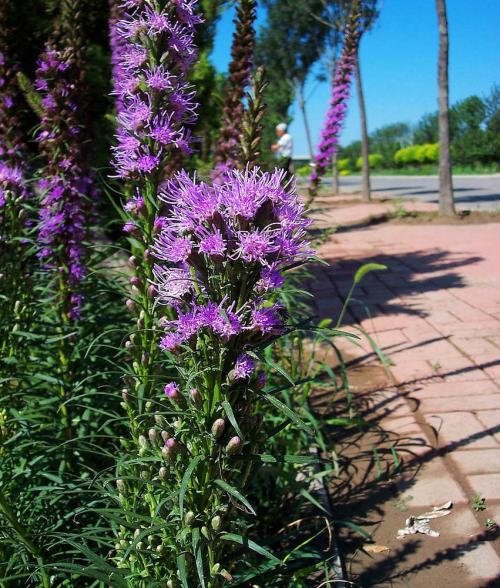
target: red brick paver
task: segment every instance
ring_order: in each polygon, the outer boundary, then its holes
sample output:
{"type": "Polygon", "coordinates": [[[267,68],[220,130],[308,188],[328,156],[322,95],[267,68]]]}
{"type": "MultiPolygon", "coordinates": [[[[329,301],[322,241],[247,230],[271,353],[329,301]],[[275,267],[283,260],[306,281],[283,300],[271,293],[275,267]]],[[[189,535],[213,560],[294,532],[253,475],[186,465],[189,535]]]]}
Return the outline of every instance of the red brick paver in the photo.
{"type": "MultiPolygon", "coordinates": [[[[319,269],[319,279],[313,286],[320,316],[336,318],[355,271],[364,262],[379,262],[389,266],[386,272],[374,272],[365,277],[346,316],[345,327],[361,325],[377,342],[394,364],[390,368],[396,385],[382,419],[383,426],[399,434],[420,430],[428,440],[434,453],[419,452],[422,467],[408,493],[412,495],[412,506],[431,506],[447,500],[467,506],[473,494],[479,493],[486,501],[485,517],[500,513],[500,225],[406,225],[384,224],[363,228],[354,228],[337,232],[321,249],[322,257],[331,262],[330,268],[319,269]],[[398,407],[392,414],[391,406],[398,407]]],[[[492,549],[489,542],[481,551],[481,572],[470,552],[461,559],[467,580],[455,585],[480,586],[479,579],[500,577],[499,550],[492,549]]],[[[377,204],[330,209],[323,223],[354,225],[360,214],[377,215],[377,204]]],[[[349,357],[359,362],[373,362],[374,355],[368,344],[362,350],[343,347],[349,357]]],[[[465,506],[470,526],[478,535],[481,531],[481,517],[465,506]]]]}

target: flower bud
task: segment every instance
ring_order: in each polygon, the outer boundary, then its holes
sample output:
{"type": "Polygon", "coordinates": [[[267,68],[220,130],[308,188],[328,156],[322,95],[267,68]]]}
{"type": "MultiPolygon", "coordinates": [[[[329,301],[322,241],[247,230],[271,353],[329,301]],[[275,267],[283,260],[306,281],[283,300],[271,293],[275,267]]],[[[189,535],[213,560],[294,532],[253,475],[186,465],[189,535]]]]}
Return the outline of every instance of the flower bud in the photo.
{"type": "Polygon", "coordinates": [[[167,477],[168,473],[168,471],[166,467],[162,466],[159,470],[159,475],[160,479],[164,479],[167,477]]]}
{"type": "Polygon", "coordinates": [[[145,261],[149,263],[153,260],[153,256],[148,248],[144,252],[144,257],[145,261]]]}
{"type": "Polygon", "coordinates": [[[128,260],[129,264],[133,267],[138,267],[139,263],[139,262],[138,258],[134,256],[130,256],[128,260]]]}
{"type": "Polygon", "coordinates": [[[161,436],[164,442],[166,443],[169,438],[169,434],[168,432],[163,430],[162,432],[161,430],[161,436]]]}
{"type": "Polygon", "coordinates": [[[136,285],[133,285],[131,288],[131,293],[136,297],[138,297],[141,293],[139,289],[136,285]]]}
{"type": "Polygon", "coordinates": [[[204,537],[208,540],[212,539],[211,538],[209,530],[206,526],[204,526],[201,528],[201,532],[204,537]]]}
{"type": "Polygon", "coordinates": [[[172,382],[169,383],[164,386],[164,391],[165,395],[173,401],[177,401],[180,397],[179,391],[179,387],[176,383],[172,382]]]}
{"type": "Polygon", "coordinates": [[[141,282],[139,278],[136,276],[131,276],[129,280],[130,284],[133,286],[139,286],[141,282]]]}
{"type": "Polygon", "coordinates": [[[153,446],[158,444],[158,434],[156,430],[157,429],[151,428],[148,432],[148,436],[150,441],[153,446]]]}
{"type": "Polygon", "coordinates": [[[217,515],[213,517],[211,523],[212,529],[217,532],[220,530],[222,524],[222,520],[220,516],[218,515],[217,515]]]}
{"type": "Polygon", "coordinates": [[[137,528],[136,528],[134,532],[134,538],[137,538],[141,533],[141,529],[137,528]]]}
{"type": "Polygon", "coordinates": [[[162,555],[166,553],[166,549],[164,545],[163,544],[159,544],[156,548],[156,552],[160,555],[162,555]]]}
{"type": "Polygon", "coordinates": [[[172,451],[174,451],[178,449],[178,444],[175,438],[169,438],[165,443],[166,447],[167,447],[172,451]]]}
{"type": "Polygon", "coordinates": [[[196,406],[200,406],[202,404],[202,400],[201,395],[198,390],[197,388],[192,388],[190,391],[190,395],[191,399],[196,406]]]}
{"type": "Polygon", "coordinates": [[[225,429],[225,420],[220,418],[215,420],[212,426],[211,430],[212,434],[215,438],[215,439],[219,439],[222,435],[225,429]]]}
{"type": "Polygon", "coordinates": [[[149,362],[149,354],[150,353],[144,352],[141,357],[141,363],[143,367],[147,366],[149,362]]]}
{"type": "Polygon", "coordinates": [[[165,460],[169,460],[172,459],[173,455],[172,451],[171,450],[168,446],[165,445],[161,450],[162,455],[165,460]]]}
{"type": "Polygon", "coordinates": [[[228,456],[234,455],[235,454],[239,452],[241,448],[241,439],[237,436],[235,436],[231,438],[226,446],[226,452],[228,456]]]}
{"type": "Polygon", "coordinates": [[[190,511],[186,513],[185,518],[185,522],[188,526],[192,526],[194,523],[196,519],[195,514],[193,511],[190,511]]]}
{"type": "Polygon", "coordinates": [[[127,388],[123,388],[121,391],[122,398],[124,402],[128,402],[129,398],[129,391],[127,388]]]}
{"type": "Polygon", "coordinates": [[[155,422],[158,426],[163,427],[163,428],[167,426],[167,422],[164,416],[160,414],[155,414],[154,418],[155,422]]]}
{"type": "Polygon", "coordinates": [[[139,435],[138,440],[138,442],[139,446],[144,448],[147,447],[147,440],[145,436],[143,435],[139,435]]]}
{"type": "Polygon", "coordinates": [[[131,299],[127,299],[126,304],[127,309],[131,312],[133,312],[136,310],[137,306],[135,302],[131,299]]]}
{"type": "Polygon", "coordinates": [[[148,298],[152,299],[156,298],[157,292],[157,288],[152,284],[148,287],[147,292],[147,294],[148,298]]]}
{"type": "Polygon", "coordinates": [[[140,330],[144,329],[144,324],[145,326],[144,320],[143,318],[139,318],[136,322],[137,329],[140,330]]]}
{"type": "Polygon", "coordinates": [[[147,538],[149,544],[152,544],[156,542],[157,538],[157,537],[153,535],[149,535],[147,538]]]}
{"type": "Polygon", "coordinates": [[[215,576],[216,575],[220,572],[221,568],[221,564],[220,563],[216,563],[212,566],[211,571],[211,575],[215,576]]]}
{"type": "Polygon", "coordinates": [[[136,548],[137,550],[141,551],[145,549],[145,545],[142,541],[137,543],[136,548]]]}
{"type": "Polygon", "coordinates": [[[153,403],[151,401],[147,401],[145,405],[145,408],[146,412],[150,412],[153,407],[153,403]]]}
{"type": "Polygon", "coordinates": [[[120,479],[116,480],[116,486],[119,493],[124,493],[126,486],[124,480],[120,479]]]}

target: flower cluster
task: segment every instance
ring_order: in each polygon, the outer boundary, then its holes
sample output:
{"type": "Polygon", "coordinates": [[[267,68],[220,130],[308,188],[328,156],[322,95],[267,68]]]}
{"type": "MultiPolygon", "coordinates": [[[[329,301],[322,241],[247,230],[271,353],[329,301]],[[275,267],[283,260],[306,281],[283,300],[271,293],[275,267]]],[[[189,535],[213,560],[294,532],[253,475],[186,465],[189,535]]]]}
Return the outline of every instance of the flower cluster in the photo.
{"type": "Polygon", "coordinates": [[[119,177],[139,181],[146,177],[159,177],[164,169],[172,150],[187,154],[191,152],[189,147],[190,135],[186,126],[196,120],[194,93],[185,79],[185,75],[196,56],[193,43],[195,25],[201,21],[195,13],[195,0],[168,0],[152,3],[135,0],[125,0],[121,6],[131,12],[131,17],[122,20],[117,24],[118,36],[115,41],[115,47],[119,42],[122,65],[115,83],[119,105],[117,144],[114,148],[114,164],[119,177]]]}
{"type": "Polygon", "coordinates": [[[344,44],[341,56],[336,66],[332,89],[332,96],[321,135],[322,139],[318,149],[319,153],[316,155],[314,169],[310,177],[309,195],[311,200],[316,194],[322,177],[328,170],[331,164],[332,158],[338,147],[340,135],[347,111],[347,102],[349,98],[351,81],[356,61],[360,37],[359,16],[358,9],[353,9],[350,15],[345,34],[344,44]]]}
{"type": "Polygon", "coordinates": [[[6,8],[5,3],[1,3],[0,8],[0,158],[11,164],[21,166],[25,159],[25,151],[26,147],[24,137],[21,131],[22,126],[19,116],[19,111],[21,103],[21,97],[16,78],[17,68],[12,57],[12,32],[8,25],[5,12],[6,8]]]}
{"type": "Polygon", "coordinates": [[[109,0],[110,13],[109,20],[109,43],[111,54],[112,80],[113,86],[113,92],[116,98],[115,102],[117,114],[121,112],[123,107],[121,97],[121,88],[124,74],[123,69],[123,55],[126,49],[127,44],[125,39],[120,34],[118,28],[118,23],[126,17],[125,9],[120,4],[120,0],[109,0]]]}
{"type": "MultiPolygon", "coordinates": [[[[163,319],[165,332],[160,344],[164,350],[176,352],[184,345],[195,345],[196,337],[208,334],[226,341],[238,337],[240,352],[264,338],[283,331],[283,310],[279,304],[269,302],[270,295],[283,283],[282,269],[309,256],[311,252],[305,239],[309,222],[303,215],[303,207],[295,195],[292,183],[283,188],[284,174],[281,170],[271,174],[249,169],[243,172],[232,170],[221,183],[212,186],[192,179],[182,172],[168,182],[160,198],[166,207],[165,226],[156,237],[153,250],[157,263],[154,270],[158,302],[172,306],[176,311],[176,319],[163,319]]],[[[236,372],[242,374],[248,371],[249,361],[240,358],[236,372]]]]}
{"type": "Polygon", "coordinates": [[[69,317],[73,319],[78,318],[83,299],[79,291],[79,286],[85,274],[85,252],[83,244],[86,234],[86,229],[88,206],[85,196],[89,191],[91,181],[82,168],[82,146],[79,138],[81,131],[77,117],[77,89],[75,83],[77,77],[71,50],[61,51],[48,47],[38,64],[35,86],[41,97],[41,105],[43,112],[37,137],[40,149],[46,160],[46,166],[38,185],[42,197],[39,228],[39,240],[41,245],[39,256],[48,268],[56,268],[67,286],[63,304],[69,317]]]}
{"type": "Polygon", "coordinates": [[[216,153],[216,168],[214,178],[223,177],[231,167],[237,167],[241,162],[240,136],[244,110],[243,100],[246,88],[249,82],[253,64],[253,54],[255,42],[255,33],[253,25],[255,20],[256,8],[256,0],[242,0],[238,5],[235,21],[236,27],[233,38],[231,53],[232,59],[230,64],[223,109],[223,124],[216,153]]]}

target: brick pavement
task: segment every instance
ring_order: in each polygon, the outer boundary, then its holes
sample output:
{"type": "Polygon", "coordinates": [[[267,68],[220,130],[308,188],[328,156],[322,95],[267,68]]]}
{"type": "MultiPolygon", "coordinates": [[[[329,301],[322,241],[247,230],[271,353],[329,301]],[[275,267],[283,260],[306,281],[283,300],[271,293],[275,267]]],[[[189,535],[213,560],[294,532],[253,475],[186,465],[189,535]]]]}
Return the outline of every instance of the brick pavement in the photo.
{"type": "MultiPolygon", "coordinates": [[[[466,537],[483,532],[485,519],[496,517],[500,526],[500,225],[407,225],[383,224],[334,234],[321,249],[321,256],[331,262],[330,267],[318,268],[311,286],[321,317],[337,317],[355,271],[364,262],[386,263],[389,271],[373,273],[365,277],[346,316],[345,327],[361,325],[377,342],[394,364],[390,369],[396,387],[387,387],[381,424],[401,435],[416,434],[425,440],[426,447],[416,455],[422,466],[411,486],[412,507],[427,507],[452,499],[458,507],[456,519],[452,513],[445,525],[453,541],[460,542],[460,528],[453,529],[460,517],[466,517],[466,537]],[[486,499],[487,510],[476,514],[470,507],[470,499],[476,492],[486,499]]],[[[485,581],[500,582],[500,565],[498,543],[479,541],[475,559],[468,549],[458,557],[465,574],[459,586],[486,586],[485,581]]],[[[353,224],[368,212],[363,206],[341,206],[327,211],[326,223],[353,224]]],[[[352,361],[363,364],[373,363],[374,355],[366,342],[361,348],[352,346],[345,350],[352,361]]],[[[369,214],[377,214],[375,203],[369,207],[369,214]]]]}

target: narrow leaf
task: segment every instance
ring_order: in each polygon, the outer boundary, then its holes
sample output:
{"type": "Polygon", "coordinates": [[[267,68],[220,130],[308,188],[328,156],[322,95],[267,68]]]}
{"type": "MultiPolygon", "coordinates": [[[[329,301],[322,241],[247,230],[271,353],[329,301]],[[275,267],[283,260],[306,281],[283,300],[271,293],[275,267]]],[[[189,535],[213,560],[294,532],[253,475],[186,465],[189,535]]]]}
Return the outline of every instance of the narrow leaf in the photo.
{"type": "Polygon", "coordinates": [[[311,434],[312,434],[312,430],[308,426],[296,413],[279,400],[273,396],[265,395],[261,396],[270,402],[270,403],[283,413],[300,428],[311,434]]]}
{"type": "Polygon", "coordinates": [[[222,401],[222,405],[230,422],[234,428],[239,437],[243,440],[244,438],[236,419],[233,411],[231,406],[227,400],[222,401]]]}
{"type": "Polygon", "coordinates": [[[202,458],[202,456],[197,456],[191,460],[190,464],[186,470],[181,483],[179,495],[179,504],[180,518],[183,519],[183,515],[184,499],[188,484],[192,474],[195,469],[202,458]]]}
{"type": "Polygon", "coordinates": [[[239,544],[245,547],[250,549],[274,562],[275,564],[280,565],[281,561],[277,558],[270,552],[266,549],[256,543],[255,542],[240,535],[229,533],[221,536],[221,540],[230,541],[239,544]]]}
{"type": "Polygon", "coordinates": [[[254,515],[256,515],[256,512],[246,498],[236,489],[222,480],[218,479],[214,481],[217,485],[240,502],[254,515]]]}

